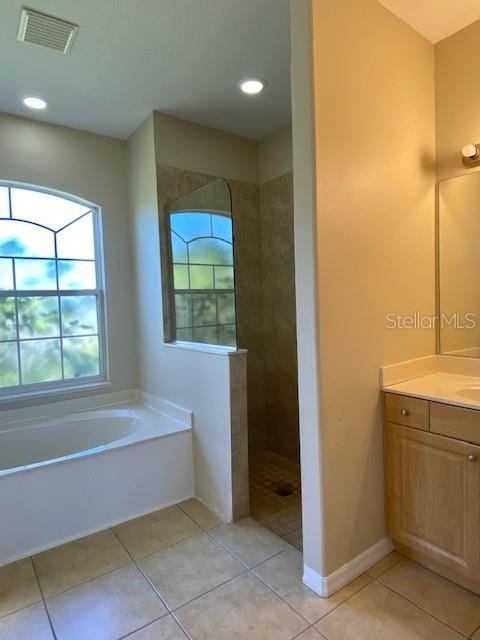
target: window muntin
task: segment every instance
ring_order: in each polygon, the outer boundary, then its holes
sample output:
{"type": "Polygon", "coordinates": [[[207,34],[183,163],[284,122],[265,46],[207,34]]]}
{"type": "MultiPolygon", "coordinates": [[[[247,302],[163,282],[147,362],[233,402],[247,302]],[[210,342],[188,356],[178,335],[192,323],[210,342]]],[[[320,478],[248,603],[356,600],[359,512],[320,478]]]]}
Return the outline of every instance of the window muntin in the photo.
{"type": "Polygon", "coordinates": [[[236,328],[233,243],[232,220],[230,215],[200,211],[177,211],[169,215],[172,264],[173,298],[174,322],[177,340],[225,346],[236,347],[236,328]]]}
{"type": "Polygon", "coordinates": [[[99,239],[99,211],[94,207],[46,192],[24,187],[0,184],[0,396],[59,386],[72,386],[105,379],[104,321],[99,239]]]}

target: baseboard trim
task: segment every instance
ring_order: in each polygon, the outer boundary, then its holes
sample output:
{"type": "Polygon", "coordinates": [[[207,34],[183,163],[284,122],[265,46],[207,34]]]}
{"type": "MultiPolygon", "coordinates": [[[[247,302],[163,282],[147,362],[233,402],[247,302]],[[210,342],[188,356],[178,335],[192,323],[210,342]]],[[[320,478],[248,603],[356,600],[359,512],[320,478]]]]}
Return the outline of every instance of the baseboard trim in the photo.
{"type": "Polygon", "coordinates": [[[394,547],[391,538],[386,537],[375,544],[329,575],[324,577],[316,571],[304,564],[303,582],[306,586],[322,597],[329,597],[364,572],[374,564],[390,553],[394,547]]]}

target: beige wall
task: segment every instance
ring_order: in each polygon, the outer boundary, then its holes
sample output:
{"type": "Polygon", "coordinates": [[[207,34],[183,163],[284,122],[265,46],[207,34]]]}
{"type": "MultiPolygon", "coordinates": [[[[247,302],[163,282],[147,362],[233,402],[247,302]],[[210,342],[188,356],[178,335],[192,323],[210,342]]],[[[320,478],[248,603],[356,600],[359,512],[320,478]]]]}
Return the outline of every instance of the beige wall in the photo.
{"type": "Polygon", "coordinates": [[[292,95],[292,112],[294,183],[294,224],[298,381],[302,492],[303,556],[305,568],[319,575],[325,575],[326,560],[325,527],[325,506],[323,445],[320,428],[319,342],[318,333],[319,300],[318,291],[318,260],[316,240],[317,223],[315,201],[315,151],[314,136],[315,126],[313,90],[313,75],[312,0],[292,0],[291,5],[291,42],[292,56],[291,73],[292,95]]]}
{"type": "MultiPolygon", "coordinates": [[[[480,21],[478,21],[435,45],[436,111],[437,175],[438,180],[472,172],[462,164],[461,148],[468,143],[480,143],[480,84],[478,80],[478,64],[480,60],[480,21]]],[[[479,171],[479,166],[473,171],[479,171]]]]}
{"type": "Polygon", "coordinates": [[[134,311],[131,303],[133,292],[128,214],[126,155],[125,142],[76,130],[0,113],[0,179],[16,181],[58,190],[90,201],[101,207],[102,217],[106,285],[107,321],[110,375],[114,390],[134,388],[136,383],[135,358],[136,338],[134,328],[134,311]]]}
{"type": "Polygon", "coordinates": [[[275,133],[263,140],[258,144],[258,181],[262,184],[291,172],[293,168],[292,131],[291,127],[287,127],[275,133]]]}
{"type": "Polygon", "coordinates": [[[200,125],[161,113],[154,112],[156,162],[160,165],[164,165],[225,178],[249,182],[257,182],[258,172],[257,143],[252,140],[205,126],[200,125]]]}
{"type": "MultiPolygon", "coordinates": [[[[379,366],[435,352],[435,336],[433,330],[388,330],[385,317],[388,312],[433,314],[435,307],[434,284],[434,54],[432,45],[374,0],[313,0],[315,140],[316,238],[318,266],[318,329],[320,344],[320,421],[316,426],[302,421],[302,456],[312,437],[313,448],[317,449],[315,430],[319,428],[323,461],[319,470],[323,483],[323,508],[324,558],[318,567],[310,567],[326,576],[385,537],[382,416],[378,376],[379,366]]],[[[303,125],[296,114],[293,125],[294,139],[303,125]]]]}

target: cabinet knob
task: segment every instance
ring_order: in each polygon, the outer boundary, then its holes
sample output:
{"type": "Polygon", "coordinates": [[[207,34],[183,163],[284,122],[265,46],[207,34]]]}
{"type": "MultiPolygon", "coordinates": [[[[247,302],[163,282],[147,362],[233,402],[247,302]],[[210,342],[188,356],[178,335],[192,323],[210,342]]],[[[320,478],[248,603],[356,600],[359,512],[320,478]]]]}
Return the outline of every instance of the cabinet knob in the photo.
{"type": "Polygon", "coordinates": [[[401,409],[400,412],[401,416],[404,416],[405,417],[409,415],[409,411],[406,409],[401,409]]]}
{"type": "Polygon", "coordinates": [[[469,462],[474,463],[476,463],[478,460],[477,456],[474,454],[469,454],[467,458],[469,462]]]}

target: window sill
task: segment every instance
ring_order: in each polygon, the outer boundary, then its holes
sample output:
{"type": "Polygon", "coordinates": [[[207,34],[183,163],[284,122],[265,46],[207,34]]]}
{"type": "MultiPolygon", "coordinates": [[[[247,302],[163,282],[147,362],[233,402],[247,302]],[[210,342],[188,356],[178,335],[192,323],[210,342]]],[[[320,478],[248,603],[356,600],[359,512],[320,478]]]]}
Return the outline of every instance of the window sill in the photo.
{"type": "Polygon", "coordinates": [[[44,404],[49,398],[56,399],[67,400],[81,396],[87,395],[91,392],[110,389],[112,388],[112,383],[106,379],[101,381],[91,382],[79,385],[63,386],[47,389],[42,389],[21,393],[11,394],[7,396],[0,396],[0,407],[8,406],[8,408],[15,408],[23,406],[27,404],[44,404]]]}
{"type": "Polygon", "coordinates": [[[225,356],[229,357],[247,353],[247,349],[241,349],[233,347],[210,345],[202,343],[194,343],[178,341],[171,342],[164,342],[165,347],[212,354],[215,355],[225,356]]]}

